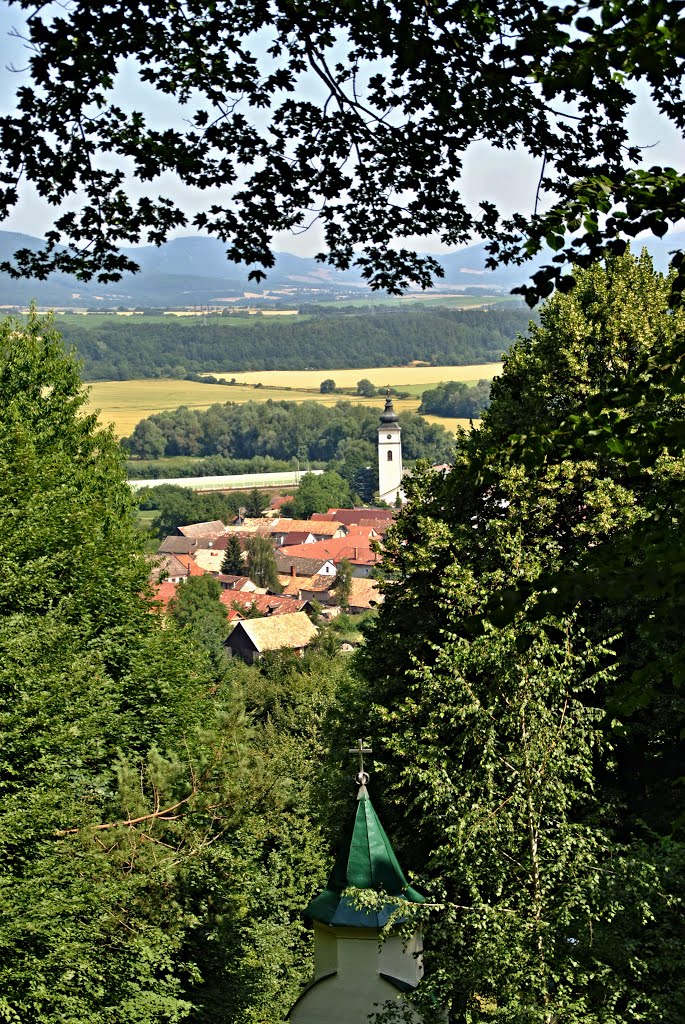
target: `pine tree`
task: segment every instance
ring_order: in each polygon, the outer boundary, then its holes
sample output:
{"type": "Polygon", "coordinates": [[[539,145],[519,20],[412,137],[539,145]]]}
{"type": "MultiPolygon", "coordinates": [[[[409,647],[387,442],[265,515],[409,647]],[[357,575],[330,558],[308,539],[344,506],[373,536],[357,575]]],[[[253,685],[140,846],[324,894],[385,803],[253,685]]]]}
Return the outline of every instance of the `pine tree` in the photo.
{"type": "Polygon", "coordinates": [[[241,544],[239,538],[230,533],[227,542],[226,550],[221,567],[221,572],[227,575],[242,575],[245,569],[241,544]]]}

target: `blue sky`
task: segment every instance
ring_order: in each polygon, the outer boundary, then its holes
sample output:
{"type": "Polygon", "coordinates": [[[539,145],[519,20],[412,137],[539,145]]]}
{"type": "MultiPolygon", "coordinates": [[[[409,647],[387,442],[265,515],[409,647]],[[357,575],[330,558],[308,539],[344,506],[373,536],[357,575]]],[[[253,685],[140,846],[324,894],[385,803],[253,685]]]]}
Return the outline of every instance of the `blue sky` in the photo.
{"type": "MultiPolygon", "coordinates": [[[[462,193],[475,209],[479,200],[487,199],[497,204],[503,212],[531,213],[540,167],[523,151],[496,152],[486,143],[478,142],[473,145],[466,156],[462,193]]],[[[682,169],[685,164],[685,144],[672,125],[660,118],[646,91],[639,90],[629,124],[632,142],[653,147],[645,151],[645,165],[660,164],[682,169]]],[[[20,40],[12,38],[10,30],[22,28],[22,10],[0,0],[0,111],[7,114],[12,110],[14,90],[26,76],[9,69],[25,67],[27,52],[20,40]]],[[[143,94],[131,69],[124,69],[117,84],[117,101],[123,106],[141,109],[160,124],[179,125],[187,114],[170,98],[148,92],[143,94]]],[[[0,229],[18,231],[41,236],[48,227],[54,212],[44,204],[30,186],[24,189],[19,204],[10,218],[0,224],[0,229]]],[[[168,175],[153,182],[156,194],[162,190],[181,201],[181,205],[192,213],[200,210],[214,200],[210,193],[187,189],[168,175]]],[[[320,237],[315,225],[306,235],[278,235],[275,240],[275,248],[303,255],[312,255],[320,246],[320,237]]],[[[435,238],[414,239],[412,243],[424,251],[443,252],[447,249],[435,238]]],[[[176,233],[183,235],[197,233],[190,227],[176,233]]]]}

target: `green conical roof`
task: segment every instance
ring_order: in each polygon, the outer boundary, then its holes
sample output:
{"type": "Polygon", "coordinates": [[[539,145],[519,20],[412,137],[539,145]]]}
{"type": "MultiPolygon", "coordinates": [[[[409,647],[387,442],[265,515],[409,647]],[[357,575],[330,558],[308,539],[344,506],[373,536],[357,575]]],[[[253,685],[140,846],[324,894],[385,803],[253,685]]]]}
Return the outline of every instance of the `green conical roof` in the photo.
{"type": "Polygon", "coordinates": [[[372,804],[365,786],[360,786],[356,813],[352,827],[348,832],[324,891],[313,900],[305,910],[305,918],[331,925],[378,929],[384,927],[396,906],[392,904],[386,904],[376,910],[358,910],[342,893],[350,887],[385,893],[412,903],[421,903],[425,898],[409,886],[372,804]]]}

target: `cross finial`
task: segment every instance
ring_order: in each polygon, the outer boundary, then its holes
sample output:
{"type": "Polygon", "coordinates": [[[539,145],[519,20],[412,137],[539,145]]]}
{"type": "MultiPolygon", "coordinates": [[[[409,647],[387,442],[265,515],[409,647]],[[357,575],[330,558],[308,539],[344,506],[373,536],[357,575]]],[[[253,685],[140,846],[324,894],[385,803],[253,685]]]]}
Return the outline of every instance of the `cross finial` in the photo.
{"type": "Polygon", "coordinates": [[[363,745],[362,739],[357,739],[357,747],[349,749],[349,753],[358,755],[359,761],[359,771],[355,777],[359,786],[366,786],[369,780],[369,775],[364,770],[364,754],[371,755],[372,749],[363,745]]]}

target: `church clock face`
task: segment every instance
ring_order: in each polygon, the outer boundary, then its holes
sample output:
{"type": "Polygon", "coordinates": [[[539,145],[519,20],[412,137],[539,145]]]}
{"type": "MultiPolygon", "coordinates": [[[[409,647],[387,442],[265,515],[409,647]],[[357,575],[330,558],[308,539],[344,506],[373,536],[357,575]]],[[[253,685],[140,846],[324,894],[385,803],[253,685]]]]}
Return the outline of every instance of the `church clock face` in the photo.
{"type": "Polygon", "coordinates": [[[392,439],[392,435],[390,434],[388,434],[387,437],[388,440],[392,439]]]}

